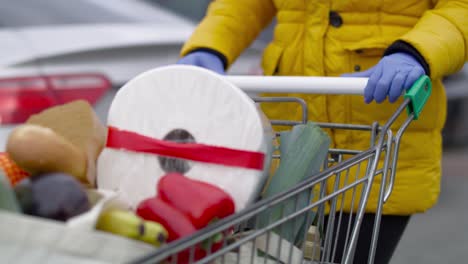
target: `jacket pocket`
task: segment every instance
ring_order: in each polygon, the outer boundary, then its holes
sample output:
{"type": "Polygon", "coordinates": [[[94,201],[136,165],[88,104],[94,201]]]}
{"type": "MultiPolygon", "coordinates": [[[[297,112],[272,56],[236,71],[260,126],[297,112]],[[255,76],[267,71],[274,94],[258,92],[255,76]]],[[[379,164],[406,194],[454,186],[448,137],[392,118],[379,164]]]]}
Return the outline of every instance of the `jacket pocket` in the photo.
{"type": "Polygon", "coordinates": [[[377,57],[383,56],[383,55],[385,51],[391,43],[390,41],[386,41],[366,40],[365,40],[353,43],[349,43],[343,44],[343,46],[344,50],[351,51],[360,56],[367,57],[377,57]]]}
{"type": "Polygon", "coordinates": [[[263,74],[266,75],[273,75],[277,73],[279,69],[279,65],[284,49],[280,46],[275,43],[271,42],[273,43],[268,44],[266,48],[264,50],[262,58],[262,62],[263,74]]]}
{"type": "Polygon", "coordinates": [[[353,71],[364,71],[376,65],[383,56],[385,51],[389,45],[390,41],[386,41],[370,39],[357,42],[349,43],[343,43],[342,46],[343,50],[349,54],[349,66],[348,70],[352,72],[353,71]]]}

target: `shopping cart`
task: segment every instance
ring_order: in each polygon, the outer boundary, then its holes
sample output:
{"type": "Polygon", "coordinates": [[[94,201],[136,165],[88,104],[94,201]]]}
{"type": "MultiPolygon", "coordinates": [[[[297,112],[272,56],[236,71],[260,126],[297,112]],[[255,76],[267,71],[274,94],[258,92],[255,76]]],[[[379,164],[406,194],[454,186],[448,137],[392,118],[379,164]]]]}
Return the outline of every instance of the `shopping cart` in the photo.
{"type": "MultiPolygon", "coordinates": [[[[373,263],[375,254],[383,205],[390,196],[394,182],[400,141],[405,131],[412,121],[417,119],[431,92],[431,84],[428,76],[422,76],[405,95],[403,102],[385,124],[381,125],[377,123],[358,125],[352,124],[318,123],[324,129],[340,129],[370,133],[369,149],[363,150],[341,149],[329,149],[328,156],[320,173],[310,176],[293,187],[277,195],[261,200],[236,214],[221,220],[188,237],[173,242],[158,249],[154,253],[136,260],[135,263],[179,263],[181,252],[188,253],[188,263],[352,263],[359,237],[359,232],[364,215],[369,204],[371,190],[378,193],[378,198],[374,205],[375,215],[371,243],[370,241],[368,263],[373,263]],[[312,225],[301,233],[302,243],[296,244],[284,239],[279,235],[286,225],[299,225],[304,218],[312,225]],[[212,247],[212,238],[220,234],[226,235],[218,251],[209,252],[201,259],[195,258],[197,247],[208,242],[208,252],[212,247]],[[279,208],[284,212],[279,219],[265,226],[258,225],[260,216],[270,213],[273,208],[279,208]],[[397,129],[392,129],[399,117],[404,115],[406,108],[408,113],[397,129]],[[306,204],[298,202],[305,193],[309,197],[306,204]],[[344,198],[351,203],[348,210],[344,210],[344,198]],[[373,190],[373,184],[380,187],[373,190]],[[292,201],[295,210],[290,209],[292,201]],[[288,210],[282,210],[288,205],[288,210]]],[[[311,77],[270,77],[230,76],[226,78],[249,94],[270,93],[342,94],[362,95],[367,82],[367,78],[311,77]]],[[[283,120],[271,120],[272,125],[292,126],[308,122],[307,105],[301,98],[280,97],[270,98],[251,96],[259,103],[279,102],[298,103],[302,108],[302,121],[283,120]]],[[[280,155],[274,155],[278,160],[280,155]]]]}

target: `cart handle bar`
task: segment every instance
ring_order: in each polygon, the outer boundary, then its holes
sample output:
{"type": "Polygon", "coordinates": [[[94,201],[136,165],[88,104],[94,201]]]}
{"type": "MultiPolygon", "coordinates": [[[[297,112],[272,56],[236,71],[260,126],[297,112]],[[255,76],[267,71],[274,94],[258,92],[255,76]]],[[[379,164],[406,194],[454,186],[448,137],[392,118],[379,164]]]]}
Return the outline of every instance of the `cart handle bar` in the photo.
{"type": "Polygon", "coordinates": [[[363,95],[364,89],[369,78],[357,78],[351,77],[347,78],[341,77],[316,77],[294,76],[226,76],[227,80],[234,84],[245,92],[250,93],[291,93],[314,94],[340,94],[363,95]]]}
{"type": "MultiPolygon", "coordinates": [[[[366,86],[369,78],[353,77],[315,77],[293,76],[226,76],[226,79],[247,93],[291,93],[314,94],[359,95],[363,95],[365,86],[366,86]]],[[[421,112],[431,93],[432,87],[431,82],[428,76],[424,75],[418,79],[406,93],[404,97],[412,100],[408,106],[408,114],[414,113],[414,120],[418,119],[421,112]]]]}

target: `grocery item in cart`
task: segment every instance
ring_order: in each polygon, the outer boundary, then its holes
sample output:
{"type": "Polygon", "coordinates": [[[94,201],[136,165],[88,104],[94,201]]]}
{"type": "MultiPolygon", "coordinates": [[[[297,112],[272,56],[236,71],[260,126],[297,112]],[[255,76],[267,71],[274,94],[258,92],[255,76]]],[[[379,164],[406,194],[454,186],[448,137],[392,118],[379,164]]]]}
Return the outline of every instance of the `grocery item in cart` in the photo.
{"type": "Polygon", "coordinates": [[[13,212],[21,212],[21,210],[9,180],[7,178],[2,171],[1,173],[0,171],[0,210],[7,210],[13,212]]]}
{"type": "Polygon", "coordinates": [[[171,173],[162,177],[158,183],[157,190],[157,194],[162,200],[176,208],[190,218],[196,228],[200,229],[206,226],[211,222],[227,217],[235,212],[235,207],[233,199],[225,192],[217,186],[188,178],[183,175],[176,173],[171,173]]]}
{"type": "MultiPolygon", "coordinates": [[[[312,121],[306,124],[300,124],[293,127],[291,131],[284,131],[280,132],[280,139],[281,143],[280,148],[281,161],[278,168],[272,176],[267,187],[262,194],[262,198],[268,198],[283,192],[291,188],[307,178],[317,175],[327,158],[331,140],[328,134],[312,121]]],[[[259,226],[264,227],[269,225],[279,220],[284,215],[292,214],[295,210],[296,206],[300,208],[306,206],[314,197],[310,190],[306,190],[296,197],[288,201],[281,207],[278,206],[270,208],[259,216],[259,226]]],[[[303,241],[303,234],[311,224],[314,217],[314,212],[309,212],[312,214],[309,218],[305,214],[297,219],[295,223],[286,223],[275,231],[290,242],[296,245],[300,245],[303,241]]]]}
{"type": "Polygon", "coordinates": [[[22,210],[26,214],[59,221],[66,221],[71,218],[84,213],[90,209],[90,203],[84,189],[76,179],[70,175],[59,173],[49,173],[47,174],[39,175],[29,180],[22,182],[15,187],[15,191],[21,205],[22,210]]]}
{"type": "Polygon", "coordinates": [[[102,212],[100,215],[96,225],[96,229],[107,232],[152,244],[155,246],[161,246],[166,240],[168,235],[163,226],[158,223],[151,221],[146,221],[141,218],[130,211],[118,209],[110,209],[102,212]]]}
{"type": "Polygon", "coordinates": [[[153,245],[104,232],[100,232],[93,230],[78,230],[67,226],[62,222],[4,211],[0,209],[0,252],[0,263],[64,263],[71,264],[94,263],[127,263],[140,256],[154,252],[155,248],[153,245]]]}
{"type": "Polygon", "coordinates": [[[56,133],[50,128],[37,125],[24,124],[14,129],[9,136],[7,146],[7,150],[10,156],[23,168],[24,168],[34,176],[42,173],[51,172],[62,172],[79,177],[86,174],[86,155],[65,138],[56,133]]]}
{"type": "Polygon", "coordinates": [[[19,167],[10,157],[7,152],[3,152],[1,153],[0,154],[0,167],[8,179],[12,186],[14,186],[18,183],[24,179],[29,177],[30,173],[19,167]]]}
{"type": "Polygon", "coordinates": [[[106,189],[115,191],[134,208],[144,199],[154,196],[156,184],[163,175],[170,172],[178,172],[190,178],[216,185],[231,195],[234,200],[236,211],[241,210],[257,199],[266,179],[271,155],[271,143],[273,136],[271,126],[257,106],[245,93],[219,75],[202,68],[183,65],[172,65],[151,70],[141,74],[130,81],[120,89],[111,105],[108,116],[108,135],[107,146],[98,158],[98,188],[106,189]]]}
{"type": "Polygon", "coordinates": [[[78,100],[69,103],[49,108],[36,115],[32,115],[25,124],[18,127],[10,134],[7,144],[7,152],[18,165],[33,174],[52,172],[64,172],[72,175],[83,183],[92,187],[95,185],[96,173],[96,160],[105,143],[106,131],[89,103],[83,100],[78,100]]]}
{"type": "MultiPolygon", "coordinates": [[[[214,185],[204,182],[195,180],[178,173],[168,173],[161,178],[157,185],[157,193],[155,197],[151,197],[142,201],[138,206],[136,210],[138,215],[147,220],[160,223],[168,230],[168,242],[170,242],[188,236],[205,227],[230,215],[234,214],[235,210],[235,206],[232,197],[220,188],[214,185]]],[[[224,233],[219,233],[197,245],[194,254],[196,260],[203,258],[210,252],[214,252],[220,248],[224,242],[224,233]]],[[[177,255],[178,263],[187,263],[190,255],[190,251],[185,251],[177,255]]]]}
{"type": "Polygon", "coordinates": [[[139,216],[146,220],[156,222],[161,224],[165,227],[168,232],[168,241],[170,242],[180,238],[188,236],[196,232],[197,230],[188,217],[181,212],[158,197],[151,197],[142,201],[137,207],[136,212],[139,216]]]}

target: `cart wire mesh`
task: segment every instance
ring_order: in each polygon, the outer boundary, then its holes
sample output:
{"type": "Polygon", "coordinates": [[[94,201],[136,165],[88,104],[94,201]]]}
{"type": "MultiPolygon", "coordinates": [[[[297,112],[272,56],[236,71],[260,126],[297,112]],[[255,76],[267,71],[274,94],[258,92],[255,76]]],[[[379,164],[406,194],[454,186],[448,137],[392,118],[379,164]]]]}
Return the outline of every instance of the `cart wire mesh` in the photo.
{"type": "MultiPolygon", "coordinates": [[[[358,245],[362,242],[368,246],[358,250],[365,250],[368,255],[368,263],[373,263],[375,254],[383,205],[390,196],[395,177],[395,170],[398,158],[398,151],[402,135],[413,119],[414,115],[410,113],[395,133],[391,127],[409,104],[411,99],[405,99],[395,112],[382,127],[377,123],[365,125],[326,123],[316,123],[322,128],[326,129],[359,131],[370,134],[369,148],[364,150],[342,149],[331,148],[319,174],[312,175],[290,189],[271,197],[260,200],[240,212],[223,219],[190,236],[177,240],[158,249],[154,253],[135,260],[134,263],[290,263],[352,263],[358,245]],[[371,241],[359,241],[360,228],[366,213],[370,207],[374,215],[371,241]],[[302,230],[294,241],[285,239],[279,235],[285,233],[290,228],[302,230]],[[281,212],[280,217],[266,225],[260,225],[261,217],[269,219],[274,211],[281,212]],[[198,248],[204,247],[208,252],[200,257],[198,248]],[[222,238],[217,248],[211,252],[220,234],[222,238]],[[310,227],[303,223],[313,223],[310,227]],[[370,200],[370,196],[378,198],[370,200]]],[[[307,105],[301,98],[281,97],[259,97],[254,100],[259,103],[268,103],[291,102],[299,104],[302,109],[302,121],[283,120],[271,120],[272,125],[292,126],[308,122],[307,105]]],[[[280,154],[275,154],[273,158],[280,159],[280,154]]]]}

